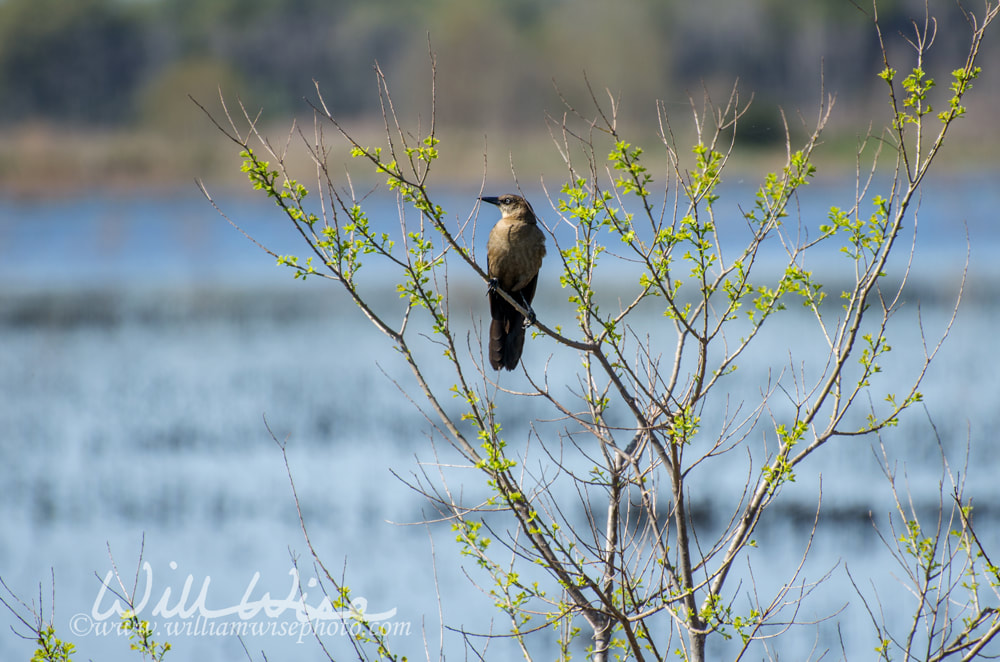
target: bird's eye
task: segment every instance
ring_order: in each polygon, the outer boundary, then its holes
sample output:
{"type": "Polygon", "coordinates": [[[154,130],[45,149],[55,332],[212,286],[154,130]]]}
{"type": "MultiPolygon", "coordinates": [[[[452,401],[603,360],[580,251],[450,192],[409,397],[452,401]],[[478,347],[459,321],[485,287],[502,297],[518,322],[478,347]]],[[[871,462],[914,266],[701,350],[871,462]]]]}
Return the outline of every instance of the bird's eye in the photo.
{"type": "Polygon", "coordinates": [[[501,203],[505,205],[511,204],[513,201],[511,197],[505,197],[501,199],[501,203]]]}

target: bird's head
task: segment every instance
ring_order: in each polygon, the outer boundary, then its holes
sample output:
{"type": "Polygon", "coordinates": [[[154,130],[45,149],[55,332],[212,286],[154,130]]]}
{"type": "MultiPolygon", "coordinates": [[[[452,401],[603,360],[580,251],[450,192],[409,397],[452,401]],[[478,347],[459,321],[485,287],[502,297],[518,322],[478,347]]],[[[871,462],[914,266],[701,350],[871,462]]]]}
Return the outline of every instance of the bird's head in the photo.
{"type": "Polygon", "coordinates": [[[514,194],[504,194],[496,197],[488,196],[481,197],[480,200],[487,203],[495,205],[499,208],[503,217],[518,219],[526,222],[535,223],[535,216],[530,204],[522,196],[514,194]]]}

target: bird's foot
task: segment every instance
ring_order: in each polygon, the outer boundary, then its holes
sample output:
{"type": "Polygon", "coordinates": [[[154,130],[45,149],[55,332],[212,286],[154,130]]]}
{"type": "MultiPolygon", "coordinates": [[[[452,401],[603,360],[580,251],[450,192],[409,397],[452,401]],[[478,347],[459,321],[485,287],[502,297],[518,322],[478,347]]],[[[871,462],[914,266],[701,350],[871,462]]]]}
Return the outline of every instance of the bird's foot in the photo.
{"type": "Polygon", "coordinates": [[[536,316],[533,309],[528,301],[525,297],[523,293],[520,293],[520,297],[521,303],[528,313],[526,319],[526,326],[534,325],[537,321],[536,316]]]}
{"type": "Polygon", "coordinates": [[[498,286],[498,278],[490,278],[488,281],[488,290],[487,288],[488,293],[494,293],[498,286]]]}

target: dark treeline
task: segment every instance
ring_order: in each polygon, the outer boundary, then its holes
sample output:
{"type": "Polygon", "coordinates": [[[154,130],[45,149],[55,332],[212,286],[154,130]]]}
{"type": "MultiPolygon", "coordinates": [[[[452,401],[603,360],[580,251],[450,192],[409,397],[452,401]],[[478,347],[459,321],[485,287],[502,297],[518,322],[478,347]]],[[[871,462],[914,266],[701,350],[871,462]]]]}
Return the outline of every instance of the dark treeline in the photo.
{"type": "MultiPolygon", "coordinates": [[[[0,123],[8,125],[31,120],[79,125],[161,124],[179,121],[178,108],[191,109],[187,94],[215,96],[217,87],[277,114],[301,111],[304,97],[314,97],[313,78],[318,81],[335,112],[354,117],[378,110],[371,64],[377,60],[389,76],[399,104],[425,104],[429,92],[428,39],[438,58],[440,120],[478,130],[540,121],[542,110],[560,111],[561,105],[552,80],[569,101],[582,104],[587,91],[584,73],[596,90],[611,89],[627,101],[625,112],[649,118],[655,98],[686,105],[689,92],[699,96],[703,86],[722,97],[737,78],[762,109],[816,107],[822,70],[827,91],[836,93],[842,109],[874,99],[881,62],[868,17],[848,0],[765,0],[731,1],[595,0],[380,0],[376,2],[333,0],[0,0],[0,123]]],[[[966,42],[968,31],[955,2],[932,2],[940,26],[934,53],[949,56],[966,42]]],[[[882,0],[879,9],[886,33],[911,32],[910,19],[924,20],[922,1],[882,0]]]]}

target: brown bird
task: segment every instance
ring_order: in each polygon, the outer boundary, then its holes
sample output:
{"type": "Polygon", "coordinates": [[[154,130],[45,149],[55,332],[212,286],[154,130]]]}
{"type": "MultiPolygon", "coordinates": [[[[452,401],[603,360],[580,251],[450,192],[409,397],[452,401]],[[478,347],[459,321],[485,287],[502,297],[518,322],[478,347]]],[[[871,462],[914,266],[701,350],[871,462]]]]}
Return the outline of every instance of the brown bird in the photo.
{"type": "Polygon", "coordinates": [[[490,232],[487,248],[488,273],[490,280],[488,295],[492,320],[490,327],[489,356],[491,366],[497,370],[504,368],[511,371],[516,367],[521,356],[524,342],[524,316],[496,291],[499,287],[529,310],[531,322],[535,317],[530,305],[536,290],[538,274],[546,251],[544,235],[529,204],[521,195],[505,194],[498,197],[480,197],[482,201],[499,207],[502,217],[490,232]]]}

